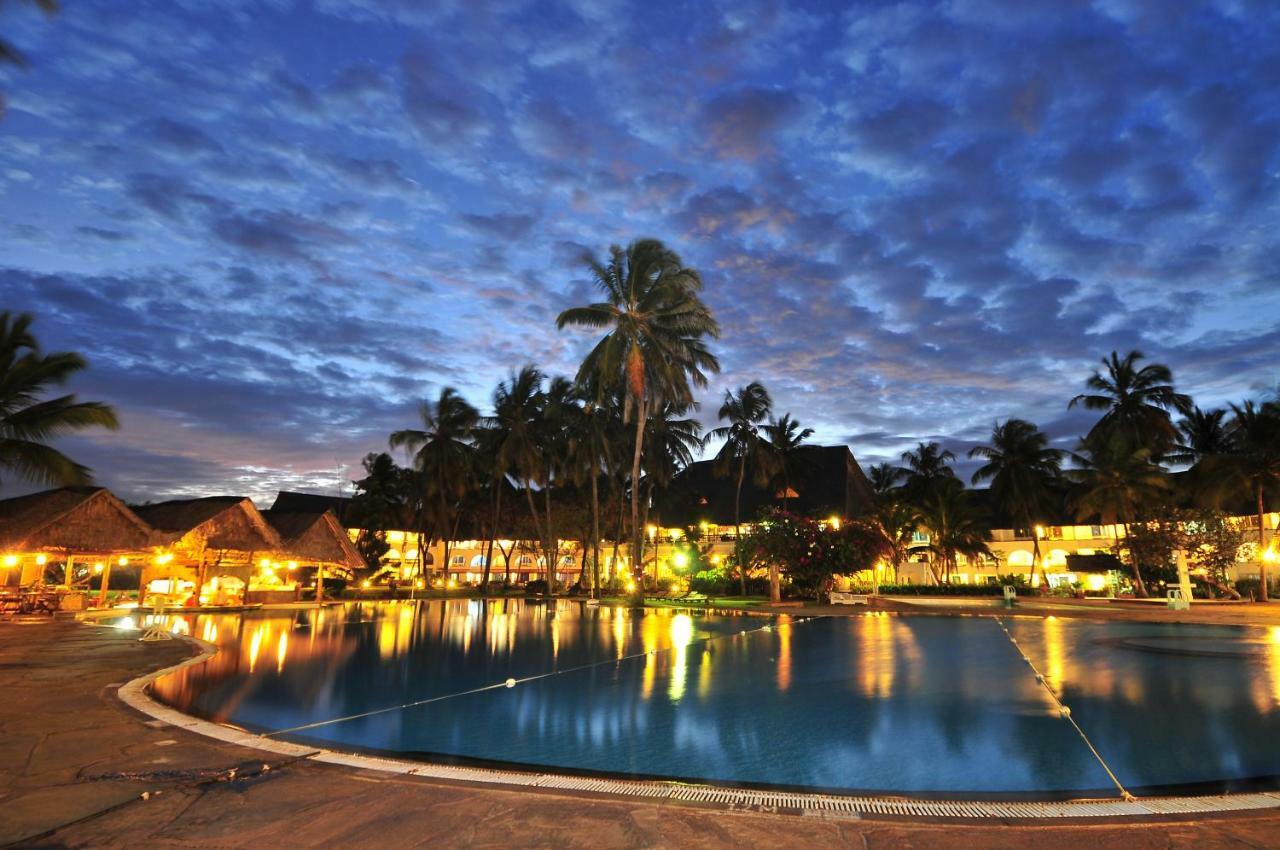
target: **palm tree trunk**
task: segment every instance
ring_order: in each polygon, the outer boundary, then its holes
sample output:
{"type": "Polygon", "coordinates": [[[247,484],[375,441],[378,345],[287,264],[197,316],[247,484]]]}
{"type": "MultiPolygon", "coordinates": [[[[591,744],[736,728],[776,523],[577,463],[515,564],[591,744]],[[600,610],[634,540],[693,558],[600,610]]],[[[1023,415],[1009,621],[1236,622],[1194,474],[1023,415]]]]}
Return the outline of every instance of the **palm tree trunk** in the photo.
{"type": "MultiPolygon", "coordinates": [[[[1136,554],[1130,545],[1129,550],[1129,559],[1134,582],[1135,595],[1140,598],[1147,598],[1148,594],[1141,576],[1140,569],[1137,559],[1136,554]]],[[[1128,540],[1130,533],[1130,522],[1123,522],[1122,526],[1124,530],[1126,541],[1128,540]]]]}
{"type": "Polygon", "coordinates": [[[542,533],[542,528],[539,514],[533,499],[530,480],[526,479],[523,483],[530,512],[534,525],[534,533],[539,541],[545,541],[545,537],[542,533]]]}
{"type": "Polygon", "coordinates": [[[544,499],[546,514],[546,535],[545,547],[547,554],[547,588],[548,596],[554,596],[559,557],[558,542],[553,531],[550,475],[548,473],[548,482],[544,490],[544,499]]]}
{"type": "Polygon", "coordinates": [[[1259,588],[1259,600],[1266,603],[1269,599],[1268,580],[1265,555],[1266,549],[1265,513],[1263,484],[1260,477],[1255,483],[1255,491],[1258,526],[1258,550],[1260,583],[1259,588]]]}
{"type": "Polygon", "coordinates": [[[498,532],[497,527],[499,523],[502,488],[502,482],[500,478],[495,484],[495,494],[493,502],[492,522],[490,528],[490,536],[488,542],[484,568],[482,593],[487,593],[491,577],[492,556],[496,539],[498,532]]]}
{"type": "Polygon", "coordinates": [[[593,473],[592,480],[592,547],[593,553],[591,598],[599,598],[600,572],[599,565],[600,545],[599,505],[598,488],[598,475],[593,473]]]}
{"type": "Polygon", "coordinates": [[[1035,568],[1038,564],[1043,582],[1043,587],[1047,590],[1049,586],[1049,582],[1046,570],[1045,570],[1041,554],[1038,535],[1034,527],[1032,528],[1033,542],[1033,569],[1032,574],[1034,575],[1035,568]]]}
{"type": "Polygon", "coordinates": [[[632,464],[631,486],[632,556],[631,570],[637,581],[642,581],[643,577],[640,571],[642,567],[643,534],[640,522],[640,508],[639,504],[640,492],[640,472],[644,431],[647,415],[645,399],[637,399],[635,414],[636,418],[635,441],[632,464]]]}
{"type": "Polygon", "coordinates": [[[744,453],[740,461],[740,468],[735,491],[734,513],[735,527],[735,553],[738,564],[741,595],[745,597],[747,593],[745,580],[746,576],[746,566],[743,559],[741,540],[740,513],[740,496],[745,474],[746,457],[744,453]]]}

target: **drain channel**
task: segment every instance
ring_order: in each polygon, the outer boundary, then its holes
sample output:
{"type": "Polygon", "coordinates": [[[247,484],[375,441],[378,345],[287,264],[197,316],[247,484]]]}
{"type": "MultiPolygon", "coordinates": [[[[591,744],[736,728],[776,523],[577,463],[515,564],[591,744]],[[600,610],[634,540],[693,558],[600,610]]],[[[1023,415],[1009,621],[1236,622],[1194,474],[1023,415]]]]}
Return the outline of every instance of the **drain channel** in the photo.
{"type": "Polygon", "coordinates": [[[1134,801],[1134,797],[1122,784],[1072,715],[1070,709],[1061,699],[1059,695],[1049,683],[1047,678],[1039,671],[1034,662],[1023,650],[1011,633],[1001,617],[992,617],[1000,627],[1015,650],[1029,667],[1035,676],[1036,681],[1041,685],[1058,707],[1060,716],[1068,721],[1118,790],[1125,801],[1134,801]]]}

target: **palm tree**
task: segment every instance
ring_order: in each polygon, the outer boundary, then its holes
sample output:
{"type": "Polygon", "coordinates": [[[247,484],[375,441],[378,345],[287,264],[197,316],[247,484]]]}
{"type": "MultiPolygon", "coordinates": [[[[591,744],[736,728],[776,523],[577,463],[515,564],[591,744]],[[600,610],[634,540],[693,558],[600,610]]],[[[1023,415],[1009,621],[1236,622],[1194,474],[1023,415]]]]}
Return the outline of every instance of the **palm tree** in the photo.
{"type": "MultiPolygon", "coordinates": [[[[1153,458],[1152,451],[1147,448],[1132,449],[1120,442],[1095,447],[1082,440],[1082,452],[1072,453],[1072,460],[1079,468],[1067,471],[1067,477],[1079,485],[1073,501],[1077,518],[1083,520],[1096,516],[1104,522],[1121,524],[1126,537],[1132,524],[1140,519],[1141,506],[1154,503],[1167,496],[1171,488],[1167,473],[1153,458]]],[[[1130,552],[1130,562],[1136,594],[1144,598],[1147,594],[1136,557],[1130,552]]]]}
{"type": "Polygon", "coordinates": [[[767,443],[761,435],[761,424],[768,418],[771,408],[771,400],[766,389],[758,382],[752,382],[735,393],[726,389],[724,401],[718,413],[719,420],[729,423],[709,432],[708,439],[724,439],[724,444],[715,457],[717,474],[724,476],[736,471],[735,498],[734,502],[735,552],[738,565],[742,595],[746,595],[745,575],[746,569],[741,546],[740,500],[742,488],[748,467],[753,470],[753,480],[760,486],[766,485],[775,467],[774,459],[767,443]]]}
{"type": "Polygon", "coordinates": [[[936,492],[947,487],[957,480],[954,471],[948,464],[956,459],[954,453],[949,450],[945,450],[936,442],[920,442],[915,450],[904,452],[901,456],[907,467],[899,472],[905,483],[905,490],[912,500],[921,507],[936,492]]]}
{"type": "Polygon", "coordinates": [[[889,463],[879,463],[868,468],[868,477],[873,493],[878,497],[885,497],[897,486],[904,474],[904,470],[889,463]]]}
{"type": "Polygon", "coordinates": [[[942,564],[942,575],[931,565],[936,582],[949,584],[951,575],[956,566],[958,555],[973,557],[991,554],[986,542],[989,530],[972,503],[968,492],[957,481],[949,485],[936,487],[926,495],[922,510],[923,522],[930,532],[930,550],[942,564]]]}
{"type": "Polygon", "coordinates": [[[1033,537],[1033,563],[1039,565],[1047,589],[1048,579],[1040,554],[1038,523],[1053,507],[1055,500],[1054,487],[1060,479],[1063,452],[1048,447],[1048,437],[1033,424],[1022,419],[1010,419],[993,427],[990,445],[975,447],[969,451],[969,458],[982,458],[988,461],[972,475],[972,484],[990,480],[991,494],[999,507],[1033,537]]]}
{"type": "MultiPolygon", "coordinates": [[[[568,440],[566,448],[566,464],[576,484],[580,485],[586,480],[590,482],[591,492],[592,550],[592,599],[600,596],[600,541],[601,537],[599,491],[600,478],[612,468],[613,446],[612,412],[607,404],[601,404],[588,400],[569,417],[565,429],[568,440]]],[[[595,398],[595,393],[583,392],[584,399],[595,398]]]]}
{"type": "Polygon", "coordinates": [[[13,315],[4,310],[0,315],[0,470],[10,470],[19,478],[33,483],[66,486],[88,484],[92,479],[91,471],[48,444],[56,438],[94,427],[116,430],[120,424],[112,407],[96,402],[80,402],[71,394],[44,399],[52,387],[63,385],[88,365],[80,355],[67,352],[42,353],[30,329],[33,320],[30,314],[13,315]]]}
{"type": "Polygon", "coordinates": [[[1179,436],[1172,452],[1167,455],[1166,460],[1171,463],[1193,466],[1206,457],[1223,454],[1231,451],[1231,436],[1227,426],[1225,409],[1203,410],[1196,405],[1177,424],[1179,436]]]}
{"type": "Polygon", "coordinates": [[[544,546],[546,562],[548,595],[554,594],[560,557],[559,542],[554,526],[552,508],[552,491],[562,479],[570,476],[567,428],[576,416],[578,411],[574,383],[562,376],[557,376],[550,381],[542,396],[535,428],[543,470],[541,478],[545,510],[545,531],[544,546]]]}
{"type": "Polygon", "coordinates": [[[798,422],[789,413],[785,413],[781,418],[771,421],[763,429],[767,438],[770,449],[781,472],[783,487],[783,509],[787,509],[791,491],[791,477],[800,461],[799,452],[805,442],[814,432],[812,428],[801,429],[798,422]]]}
{"type": "Polygon", "coordinates": [[[625,386],[624,421],[634,423],[635,434],[631,470],[632,569],[639,570],[642,562],[643,535],[640,524],[639,483],[646,419],[662,400],[687,405],[693,403],[692,388],[707,385],[707,372],[719,372],[719,362],[706,346],[706,337],[719,337],[719,326],[700,297],[703,282],[695,270],[685,267],[677,254],[655,239],[635,241],[625,249],[612,245],[608,263],[585,258],[604,301],[563,311],[557,318],[557,327],[576,326],[609,330],[583,360],[576,380],[582,385],[594,384],[602,395],[617,386],[625,386]]]}
{"type": "Polygon", "coordinates": [[[1122,440],[1130,451],[1142,448],[1150,449],[1153,459],[1158,460],[1172,448],[1178,437],[1178,431],[1171,420],[1171,411],[1189,414],[1192,408],[1189,396],[1176,392],[1172,384],[1171,370],[1164,364],[1154,363],[1138,368],[1138,362],[1145,358],[1140,351],[1133,350],[1122,358],[1114,351],[1102,361],[1106,372],[1095,371],[1086,383],[1090,392],[1078,395],[1069,402],[1069,409],[1079,404],[1089,410],[1106,411],[1085,438],[1093,446],[1113,440],[1122,440]]]}
{"type": "Polygon", "coordinates": [[[519,480],[525,493],[536,536],[545,541],[540,518],[533,500],[533,483],[543,483],[545,468],[540,446],[544,375],[535,366],[527,365],[498,385],[493,395],[494,413],[488,424],[496,433],[493,438],[495,464],[503,475],[510,473],[519,480]]]}
{"type": "Polygon", "coordinates": [[[1260,576],[1260,601],[1268,601],[1266,551],[1265,495],[1267,491],[1280,487],[1280,403],[1270,402],[1259,405],[1248,399],[1241,405],[1231,404],[1232,418],[1228,426],[1229,449],[1209,462],[1209,474],[1219,485],[1233,488],[1247,487],[1254,499],[1258,525],[1258,552],[1260,576]]]}
{"type": "MultiPolygon", "coordinates": [[[[419,409],[423,429],[404,429],[392,433],[389,442],[392,449],[404,448],[411,455],[414,467],[422,477],[424,508],[434,514],[435,523],[444,541],[444,570],[448,569],[453,530],[452,520],[455,507],[471,488],[474,459],[473,433],[479,421],[479,412],[451,387],[444,387],[434,405],[424,402],[419,409]]],[[[420,549],[424,542],[419,538],[420,549]]]]}
{"type": "Polygon", "coordinates": [[[897,582],[899,569],[907,560],[910,546],[916,532],[924,523],[924,519],[919,509],[904,501],[890,500],[881,500],[876,506],[868,519],[872,527],[885,544],[888,555],[887,559],[894,572],[894,581],[897,582]]]}

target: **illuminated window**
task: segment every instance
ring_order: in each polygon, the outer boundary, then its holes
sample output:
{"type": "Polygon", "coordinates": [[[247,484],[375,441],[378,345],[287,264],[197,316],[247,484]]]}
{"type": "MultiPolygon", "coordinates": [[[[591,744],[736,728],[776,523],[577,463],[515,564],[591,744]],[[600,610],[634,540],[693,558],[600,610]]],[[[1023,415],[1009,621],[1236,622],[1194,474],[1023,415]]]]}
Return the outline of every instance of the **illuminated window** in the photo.
{"type": "Polygon", "coordinates": [[[1018,550],[1010,553],[1008,562],[1011,567],[1030,567],[1033,563],[1033,553],[1023,550],[1018,550]]]}

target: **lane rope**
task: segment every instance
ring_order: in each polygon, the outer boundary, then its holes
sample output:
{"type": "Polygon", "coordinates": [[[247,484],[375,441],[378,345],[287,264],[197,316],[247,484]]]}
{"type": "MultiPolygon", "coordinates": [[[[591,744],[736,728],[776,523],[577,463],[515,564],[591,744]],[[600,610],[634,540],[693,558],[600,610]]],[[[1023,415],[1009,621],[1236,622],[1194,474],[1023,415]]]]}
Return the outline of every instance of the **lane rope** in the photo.
{"type": "MultiPolygon", "coordinates": [[[[565,674],[607,665],[620,665],[626,661],[699,645],[761,632],[771,632],[778,624],[772,621],[762,626],[721,635],[711,635],[692,641],[682,647],[671,646],[575,666],[519,678],[509,678],[505,681],[489,684],[458,692],[426,698],[405,703],[283,729],[260,733],[257,737],[266,738],[303,731],[349,721],[403,710],[455,698],[493,690],[513,688],[517,685],[565,674]]],[[[788,625],[797,625],[825,618],[822,614],[809,617],[793,619],[788,625]]]]}
{"type": "Polygon", "coordinates": [[[1044,675],[1039,670],[1032,659],[1026,654],[1001,617],[992,617],[1000,627],[1015,650],[1029,667],[1035,676],[1036,682],[1041,685],[1058,707],[1060,716],[1068,721],[1118,790],[1125,801],[1132,801],[1136,799],[1123,785],[1073,716],[1070,708],[1065,704],[1044,675]]]}

